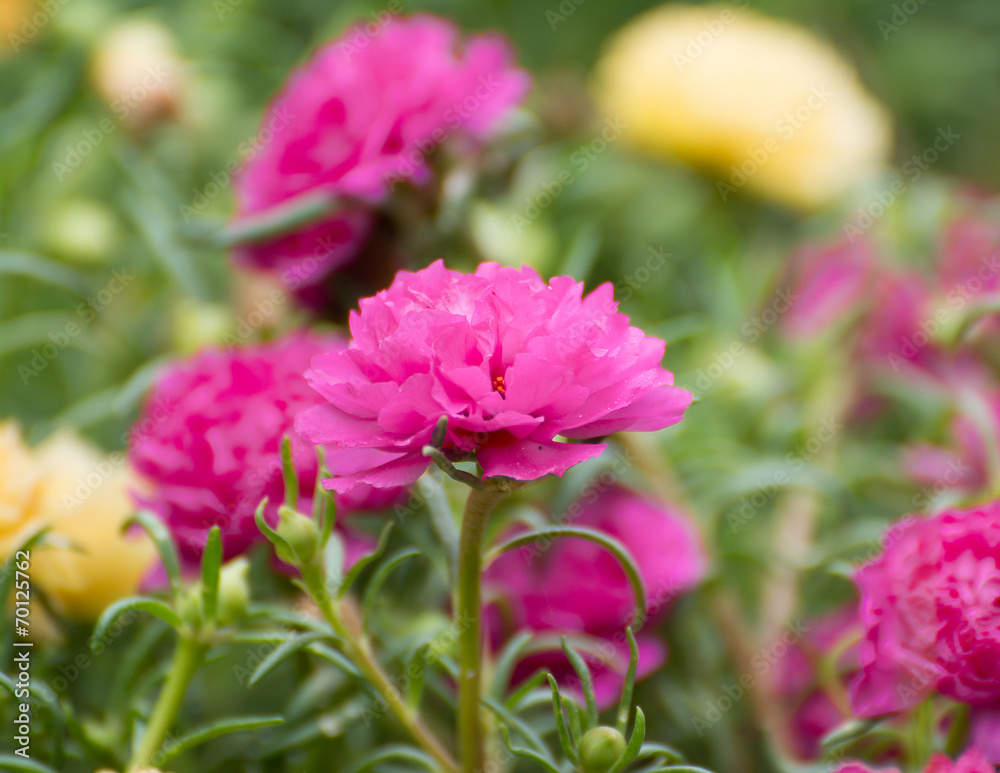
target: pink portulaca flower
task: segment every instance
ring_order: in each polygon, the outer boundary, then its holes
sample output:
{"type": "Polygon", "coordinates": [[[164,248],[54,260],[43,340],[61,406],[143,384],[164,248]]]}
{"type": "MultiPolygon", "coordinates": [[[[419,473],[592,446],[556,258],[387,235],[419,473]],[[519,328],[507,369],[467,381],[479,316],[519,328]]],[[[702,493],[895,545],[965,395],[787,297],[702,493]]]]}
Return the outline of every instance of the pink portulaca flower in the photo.
{"type": "Polygon", "coordinates": [[[342,493],[362,483],[382,488],[415,482],[429,464],[421,449],[430,442],[440,416],[449,419],[443,450],[454,455],[474,453],[486,477],[503,476],[522,481],[563,474],[569,467],[603,453],[604,443],[561,442],[594,439],[622,430],[658,430],[680,421],[692,398],[688,392],[673,386],[673,375],[660,366],[665,344],[634,327],[617,309],[610,283],[583,298],[583,285],[564,275],[546,284],[533,269],[481,264],[473,275],[450,271],[440,261],[417,273],[401,272],[389,289],[362,301],[349,320],[353,339],[348,349],[315,357],[306,379],[328,402],[304,412],[295,423],[300,433],[312,443],[325,445],[332,477],[325,484],[342,493]]]}
{"type": "Polygon", "coordinates": [[[911,708],[935,691],[955,700],[982,708],[1000,703],[1000,501],[966,511],[950,510],[929,519],[913,518],[894,529],[882,556],[858,570],[855,580],[861,596],[861,620],[865,632],[860,647],[860,670],[851,685],[850,696],[855,715],[869,718],[911,708]]]}
{"type": "Polygon", "coordinates": [[[292,76],[265,116],[261,134],[266,140],[237,178],[238,218],[261,216],[306,195],[327,196],[339,202],[335,214],[278,239],[245,245],[236,252],[236,260],[243,265],[275,272],[284,283],[311,301],[323,296],[318,284],[334,270],[352,260],[373,227],[374,207],[387,199],[395,183],[404,180],[421,187],[432,179],[428,155],[434,147],[451,138],[477,144],[489,136],[525,95],[530,85],[529,75],[513,67],[510,47],[500,35],[477,36],[463,41],[452,23],[425,14],[406,19],[391,18],[372,36],[358,26],[322,49],[292,76]]]}
{"type": "MultiPolygon", "coordinates": [[[[941,754],[933,754],[923,773],[995,773],[995,769],[978,748],[971,748],[958,759],[954,761],[941,754]]],[[[837,769],[837,773],[900,773],[896,768],[874,769],[857,762],[850,762],[837,769]]]]}
{"type": "MultiPolygon", "coordinates": [[[[339,337],[295,334],[273,343],[245,347],[231,351],[208,349],[189,360],[170,367],[156,382],[134,434],[129,460],[145,482],[143,493],[133,495],[137,505],[154,513],[168,526],[188,567],[198,562],[211,526],[220,526],[226,559],[239,554],[261,539],[253,514],[263,497],[269,497],[267,521],[277,523],[277,510],[284,498],[280,453],[282,438],[289,434],[303,497],[299,508],[308,511],[317,473],[317,460],[314,449],[295,434],[291,425],[297,412],[321,402],[302,375],[311,358],[320,353],[344,348],[345,342],[339,337]]],[[[337,501],[343,510],[361,510],[385,505],[401,492],[360,488],[337,501]]]]}
{"type": "MultiPolygon", "coordinates": [[[[485,592],[496,600],[491,612],[491,640],[496,648],[507,634],[525,629],[556,634],[587,634],[599,640],[598,646],[584,654],[594,673],[595,692],[601,707],[611,706],[619,697],[629,656],[625,630],[635,611],[635,598],[625,574],[615,558],[597,544],[574,538],[561,538],[547,545],[534,545],[503,555],[490,566],[484,577],[485,592]]],[[[571,507],[561,524],[593,528],[619,540],[635,558],[647,593],[650,623],[662,616],[676,597],[696,585],[705,575],[707,559],[689,516],[674,507],[617,485],[598,493],[593,493],[571,507]]],[[[512,677],[515,684],[542,668],[552,671],[560,681],[573,686],[572,669],[559,649],[557,638],[553,650],[534,654],[518,664],[512,677]]],[[[666,649],[656,635],[641,633],[637,641],[639,648],[638,678],[657,670],[666,659],[666,649]]]]}

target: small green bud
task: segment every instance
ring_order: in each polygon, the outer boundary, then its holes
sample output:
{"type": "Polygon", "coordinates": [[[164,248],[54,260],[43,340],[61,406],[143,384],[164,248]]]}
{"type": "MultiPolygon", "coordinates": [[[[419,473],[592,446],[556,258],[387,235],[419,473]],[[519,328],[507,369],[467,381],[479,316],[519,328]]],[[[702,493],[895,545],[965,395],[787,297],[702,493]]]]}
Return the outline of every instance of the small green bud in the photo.
{"type": "Polygon", "coordinates": [[[249,563],[243,556],[229,562],[222,567],[220,573],[217,618],[218,623],[222,625],[229,625],[241,619],[245,614],[249,605],[250,597],[250,591],[248,579],[249,563]]]}
{"type": "Polygon", "coordinates": [[[623,735],[616,728],[605,726],[598,726],[587,731],[579,741],[578,754],[584,773],[607,773],[624,752],[627,744],[623,735]]]}
{"type": "Polygon", "coordinates": [[[286,540],[291,550],[289,555],[289,550],[280,543],[276,545],[276,553],[281,560],[287,563],[299,566],[309,564],[318,555],[321,545],[322,537],[320,528],[312,519],[283,505],[279,510],[280,521],[276,530],[279,536],[286,540]]]}

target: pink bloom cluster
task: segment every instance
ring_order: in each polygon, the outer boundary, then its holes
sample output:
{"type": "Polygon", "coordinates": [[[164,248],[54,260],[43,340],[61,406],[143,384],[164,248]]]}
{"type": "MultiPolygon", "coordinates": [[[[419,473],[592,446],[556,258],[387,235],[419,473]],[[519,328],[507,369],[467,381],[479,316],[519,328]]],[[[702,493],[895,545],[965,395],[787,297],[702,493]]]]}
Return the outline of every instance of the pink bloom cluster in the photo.
{"type": "MultiPolygon", "coordinates": [[[[857,331],[854,355],[864,366],[892,374],[940,375],[946,372],[951,360],[938,341],[940,332],[957,323],[972,306],[986,298],[1000,297],[1000,225],[969,205],[945,225],[939,251],[930,270],[896,264],[864,239],[834,243],[823,247],[807,246],[790,263],[789,280],[799,299],[786,318],[785,331],[793,338],[805,338],[848,326],[857,331]]],[[[998,318],[985,318],[977,327],[979,332],[997,329],[998,318]]]]}
{"type": "Polygon", "coordinates": [[[424,186],[432,177],[427,155],[449,137],[474,142],[487,138],[530,88],[529,75],[513,67],[510,46],[499,35],[482,35],[463,42],[452,23],[425,14],[406,19],[390,18],[371,36],[359,26],[325,47],[293,75],[268,110],[262,131],[269,137],[236,179],[240,218],[264,214],[307,194],[324,195],[338,202],[335,214],[277,239],[245,245],[236,251],[235,260],[244,265],[275,272],[286,285],[313,300],[321,294],[318,284],[333,271],[353,259],[373,226],[374,206],[386,201],[397,180],[424,186]],[[360,35],[367,44],[354,43],[360,35]]]}
{"type": "MultiPolygon", "coordinates": [[[[488,569],[483,579],[486,592],[504,600],[492,608],[492,639],[495,647],[503,640],[502,631],[527,630],[557,634],[587,634],[600,640],[596,649],[586,658],[594,673],[595,692],[601,707],[612,705],[619,697],[629,654],[625,628],[632,620],[636,604],[629,581],[615,558],[597,544],[574,538],[561,538],[549,544],[541,543],[500,556],[488,569]]],[[[636,560],[648,597],[650,623],[662,616],[676,597],[700,582],[706,570],[706,556],[690,519],[677,508],[619,486],[614,486],[588,495],[570,508],[563,525],[590,527],[621,541],[636,560]]],[[[557,637],[552,650],[535,654],[520,663],[512,676],[515,685],[539,669],[551,670],[561,682],[572,684],[572,669],[560,651],[557,637]]],[[[666,659],[666,649],[658,636],[640,634],[637,640],[640,652],[638,674],[640,678],[659,668],[666,659]]]]}
{"type": "MultiPolygon", "coordinates": [[[[950,510],[928,519],[916,518],[903,523],[894,530],[882,556],[861,568],[855,578],[861,597],[860,613],[864,634],[860,647],[860,669],[849,689],[855,715],[873,717],[911,708],[935,691],[945,696],[974,706],[974,720],[990,721],[1000,700],[1000,501],[969,510],[950,510]]],[[[1000,760],[1000,748],[987,750],[1000,760]]]]}
{"type": "MultiPolygon", "coordinates": [[[[226,559],[239,554],[261,538],[253,515],[262,498],[269,497],[268,522],[277,523],[277,509],[284,497],[279,448],[284,436],[289,434],[304,499],[299,508],[308,511],[317,473],[317,460],[314,450],[293,432],[292,425],[296,413],[321,401],[302,375],[313,355],[346,347],[341,337],[295,334],[273,343],[246,347],[228,351],[210,349],[167,369],[158,379],[149,396],[130,450],[130,461],[147,485],[133,496],[138,506],[156,514],[170,529],[188,566],[196,562],[202,553],[208,532],[214,524],[220,526],[226,559]]],[[[344,509],[355,510],[386,506],[399,496],[399,490],[378,491],[362,488],[337,502],[344,509]]]]}
{"type": "Polygon", "coordinates": [[[415,482],[429,464],[421,449],[430,442],[440,416],[449,418],[443,450],[455,454],[474,453],[486,477],[501,476],[526,481],[564,472],[571,466],[602,454],[606,444],[562,442],[559,438],[586,441],[624,430],[658,430],[680,421],[692,398],[687,391],[673,386],[673,375],[660,366],[665,344],[629,324],[628,317],[618,312],[610,283],[583,297],[583,285],[564,275],[546,284],[533,269],[481,264],[473,275],[450,271],[439,261],[417,273],[401,272],[389,289],[362,301],[349,320],[353,340],[346,350],[316,356],[306,377],[327,402],[300,415],[295,426],[308,441],[326,446],[332,478],[325,484],[341,493],[363,483],[382,488],[415,482]]]}
{"type": "MultiPolygon", "coordinates": [[[[995,773],[995,768],[977,748],[971,748],[958,759],[953,761],[944,755],[938,754],[933,755],[922,773],[995,773]]],[[[899,773],[898,769],[873,769],[856,762],[852,762],[838,768],[837,773],[899,773]]]]}

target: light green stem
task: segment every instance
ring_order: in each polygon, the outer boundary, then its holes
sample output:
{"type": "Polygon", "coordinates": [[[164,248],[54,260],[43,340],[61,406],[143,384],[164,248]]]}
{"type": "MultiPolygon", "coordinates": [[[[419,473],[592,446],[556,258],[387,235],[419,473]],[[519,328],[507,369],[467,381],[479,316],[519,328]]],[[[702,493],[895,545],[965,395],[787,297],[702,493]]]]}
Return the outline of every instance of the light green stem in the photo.
{"type": "Polygon", "coordinates": [[[157,757],[165,739],[180,710],[189,682],[202,663],[207,649],[206,645],[189,635],[181,634],[167,677],[148,723],[145,728],[140,742],[136,747],[127,768],[129,772],[148,767],[155,767],[158,763],[157,757]]]}
{"type": "Polygon", "coordinates": [[[355,636],[343,620],[326,587],[322,567],[318,564],[309,564],[301,568],[302,578],[312,597],[336,635],[343,641],[344,654],[376,689],[394,715],[413,738],[441,767],[442,773],[458,773],[458,766],[449,753],[437,738],[422,722],[415,708],[408,704],[377,661],[366,641],[355,636]]]}
{"type": "Polygon", "coordinates": [[[490,514],[508,490],[497,483],[489,482],[485,489],[471,491],[467,501],[461,527],[457,572],[456,622],[459,634],[459,690],[458,729],[460,756],[464,773],[475,773],[484,769],[483,723],[480,711],[482,655],[482,621],[481,598],[482,548],[485,530],[490,514]]]}

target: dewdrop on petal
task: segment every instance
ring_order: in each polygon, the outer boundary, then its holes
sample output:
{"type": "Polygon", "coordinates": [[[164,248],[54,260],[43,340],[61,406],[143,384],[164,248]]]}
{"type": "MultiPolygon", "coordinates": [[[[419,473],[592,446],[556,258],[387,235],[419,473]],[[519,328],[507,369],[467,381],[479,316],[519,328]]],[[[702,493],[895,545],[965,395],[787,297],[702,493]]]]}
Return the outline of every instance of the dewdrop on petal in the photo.
{"type": "Polygon", "coordinates": [[[661,6],[638,17],[615,36],[596,70],[596,98],[604,113],[626,124],[622,140],[653,156],[676,158],[713,172],[719,194],[725,201],[744,187],[799,209],[826,207],[878,172],[888,159],[891,146],[891,125],[887,111],[864,89],[851,65],[830,45],[795,24],[740,9],[731,3],[700,6],[661,6]]]}
{"type": "Polygon", "coordinates": [[[99,40],[92,64],[91,75],[94,88],[114,115],[131,130],[141,132],[166,119],[179,115],[184,89],[183,63],[176,52],[174,38],[171,32],[159,22],[147,19],[133,19],[116,25],[99,40]]]}

